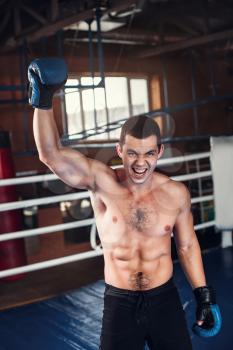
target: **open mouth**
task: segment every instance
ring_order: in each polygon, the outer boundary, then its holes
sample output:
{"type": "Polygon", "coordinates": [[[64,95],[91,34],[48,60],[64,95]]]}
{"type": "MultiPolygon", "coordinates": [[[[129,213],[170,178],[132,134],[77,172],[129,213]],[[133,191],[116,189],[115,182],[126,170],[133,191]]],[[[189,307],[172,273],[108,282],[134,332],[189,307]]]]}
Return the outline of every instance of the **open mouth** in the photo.
{"type": "Polygon", "coordinates": [[[147,171],[147,169],[142,169],[132,168],[132,169],[134,173],[137,177],[141,177],[144,176],[147,171]]]}

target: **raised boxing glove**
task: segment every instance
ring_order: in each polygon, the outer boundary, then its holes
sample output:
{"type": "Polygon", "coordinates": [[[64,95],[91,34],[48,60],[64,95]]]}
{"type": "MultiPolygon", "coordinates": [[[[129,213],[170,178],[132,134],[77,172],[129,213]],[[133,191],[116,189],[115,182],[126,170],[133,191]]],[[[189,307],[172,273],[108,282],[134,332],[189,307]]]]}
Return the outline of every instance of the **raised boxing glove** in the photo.
{"type": "Polygon", "coordinates": [[[65,84],[67,80],[68,74],[67,66],[64,59],[58,58],[40,58],[32,61],[28,68],[28,72],[29,88],[28,92],[29,102],[33,107],[41,109],[48,109],[52,108],[52,102],[54,93],[58,90],[65,84]]]}

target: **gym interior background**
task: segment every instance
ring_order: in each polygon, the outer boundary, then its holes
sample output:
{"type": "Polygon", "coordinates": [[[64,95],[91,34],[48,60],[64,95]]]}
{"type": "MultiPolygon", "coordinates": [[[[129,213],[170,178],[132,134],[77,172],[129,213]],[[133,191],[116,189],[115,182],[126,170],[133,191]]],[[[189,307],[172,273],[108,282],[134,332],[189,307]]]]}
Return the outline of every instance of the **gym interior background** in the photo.
{"type": "MultiPolygon", "coordinates": [[[[39,160],[32,133],[32,110],[27,101],[27,67],[33,59],[41,57],[64,57],[68,65],[69,77],[65,89],[58,93],[54,101],[55,116],[63,144],[72,146],[90,157],[98,159],[111,166],[121,165],[114,148],[122,122],[131,116],[143,113],[156,119],[160,126],[165,147],[165,158],[208,152],[210,148],[210,136],[233,135],[233,27],[233,3],[228,0],[118,0],[100,1],[88,0],[72,1],[52,0],[12,1],[0,0],[0,64],[1,68],[0,83],[0,132],[9,131],[14,174],[18,178],[51,173],[39,160]]],[[[98,257],[2,279],[0,283],[0,309],[4,310],[52,297],[103,278],[103,258],[98,257]]],[[[90,225],[36,236],[24,237],[22,252],[25,264],[32,264],[91,250],[90,236],[90,225]]],[[[89,219],[93,217],[89,198],[69,200],[64,197],[62,201],[20,208],[21,229],[25,230],[89,219]]],[[[21,201],[82,192],[71,188],[56,179],[51,181],[32,182],[13,186],[17,200],[21,201]]],[[[209,157],[191,161],[159,166],[159,170],[170,176],[176,176],[210,170],[209,157]]],[[[221,232],[211,225],[196,232],[203,252],[221,247],[222,241],[221,232]]],[[[213,194],[213,184],[211,176],[185,181],[193,197],[213,194]]],[[[214,200],[193,204],[194,224],[214,220],[214,200]]],[[[4,242],[0,242],[0,270],[7,268],[3,259],[4,242]]],[[[18,267],[11,256],[8,268],[18,267]]],[[[172,242],[173,260],[177,259],[174,242],[172,242]]],[[[11,232],[2,227],[0,233],[11,232]]],[[[1,203],[6,202],[2,196],[1,203]]]]}

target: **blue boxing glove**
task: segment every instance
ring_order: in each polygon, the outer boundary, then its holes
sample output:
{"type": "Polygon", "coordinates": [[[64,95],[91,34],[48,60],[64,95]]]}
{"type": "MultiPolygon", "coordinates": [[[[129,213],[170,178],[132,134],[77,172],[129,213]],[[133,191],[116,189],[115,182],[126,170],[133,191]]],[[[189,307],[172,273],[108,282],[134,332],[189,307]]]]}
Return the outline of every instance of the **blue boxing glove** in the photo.
{"type": "Polygon", "coordinates": [[[33,107],[41,109],[48,109],[52,108],[52,102],[54,93],[62,87],[66,82],[68,75],[67,65],[63,59],[59,58],[40,58],[32,61],[28,68],[29,91],[28,92],[29,102],[33,107]]]}
{"type": "Polygon", "coordinates": [[[196,322],[193,326],[193,332],[197,335],[203,337],[211,337],[215,335],[220,331],[222,322],[221,315],[218,305],[216,304],[216,300],[215,293],[212,287],[205,286],[194,289],[194,295],[197,303],[196,316],[196,321],[203,321],[202,325],[198,325],[196,322]]]}

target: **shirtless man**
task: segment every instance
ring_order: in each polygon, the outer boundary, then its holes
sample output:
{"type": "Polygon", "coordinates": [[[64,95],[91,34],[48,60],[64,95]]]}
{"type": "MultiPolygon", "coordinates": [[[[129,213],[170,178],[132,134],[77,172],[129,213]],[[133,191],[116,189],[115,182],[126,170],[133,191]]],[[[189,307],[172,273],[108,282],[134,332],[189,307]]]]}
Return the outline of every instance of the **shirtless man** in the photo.
{"type": "Polygon", "coordinates": [[[53,117],[52,102],[53,93],[65,83],[67,76],[65,62],[58,59],[39,59],[32,62],[29,68],[29,79],[30,83],[29,102],[35,108],[33,126],[35,139],[40,159],[44,163],[63,181],[74,188],[89,190],[98,230],[103,249],[105,265],[105,280],[106,284],[100,350],[143,350],[146,340],[150,349],[162,350],[191,350],[192,346],[186,324],[184,314],[173,279],[173,263],[171,257],[171,234],[175,226],[174,233],[179,260],[196,297],[197,305],[197,323],[202,327],[209,328],[214,326],[211,304],[215,304],[214,290],[207,286],[202,261],[200,248],[194,231],[192,215],[190,211],[190,195],[185,186],[155,171],[157,162],[163,153],[159,129],[156,123],[150,118],[143,116],[129,118],[122,128],[117,150],[118,155],[122,159],[123,167],[115,170],[96,160],[88,158],[75,150],[61,146],[57,128],[53,117]]]}

